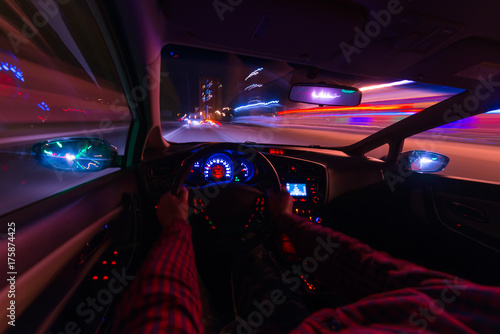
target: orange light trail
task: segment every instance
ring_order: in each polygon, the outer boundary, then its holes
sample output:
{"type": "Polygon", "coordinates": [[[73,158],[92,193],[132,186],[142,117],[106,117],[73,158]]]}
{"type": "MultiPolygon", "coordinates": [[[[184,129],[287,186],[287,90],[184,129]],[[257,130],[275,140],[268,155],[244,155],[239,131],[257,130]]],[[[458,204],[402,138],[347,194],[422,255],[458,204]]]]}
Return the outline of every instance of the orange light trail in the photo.
{"type": "Polygon", "coordinates": [[[415,111],[417,112],[423,110],[419,108],[415,108],[413,104],[405,104],[383,105],[373,105],[367,104],[354,107],[326,107],[303,109],[295,109],[278,112],[279,115],[282,115],[296,113],[312,113],[317,112],[317,113],[337,111],[373,111],[396,110],[400,110],[405,109],[405,111],[415,111]]]}

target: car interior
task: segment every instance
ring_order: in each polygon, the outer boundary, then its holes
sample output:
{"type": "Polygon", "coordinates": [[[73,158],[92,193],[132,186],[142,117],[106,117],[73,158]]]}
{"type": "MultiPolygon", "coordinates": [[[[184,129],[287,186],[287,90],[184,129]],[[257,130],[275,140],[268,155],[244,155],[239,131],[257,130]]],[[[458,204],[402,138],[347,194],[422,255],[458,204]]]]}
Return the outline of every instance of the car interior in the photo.
{"type": "MultiPolygon", "coordinates": [[[[294,199],[294,212],[315,223],[340,231],[392,256],[485,285],[500,285],[500,183],[476,178],[462,178],[433,173],[454,162],[433,149],[429,158],[416,151],[402,153],[405,139],[446,124],[494,110],[500,107],[500,95],[494,74],[500,74],[499,2],[489,1],[486,7],[476,3],[451,1],[371,0],[251,1],[236,0],[192,1],[168,0],[123,0],[70,2],[55,1],[66,23],[77,17],[78,25],[92,20],[99,30],[88,30],[87,43],[98,33],[104,42],[99,44],[113,61],[99,65],[114,67],[127,100],[119,104],[131,116],[124,149],[116,149],[115,144],[95,137],[84,141],[97,157],[105,156],[99,166],[91,159],[65,171],[67,165],[51,164],[42,158],[49,148],[52,155],[62,145],[81,145],[83,136],[29,145],[30,158],[44,168],[89,175],[109,167],[116,169],[106,174],[2,214],[2,245],[9,243],[7,222],[15,222],[16,295],[16,327],[1,322],[1,333],[111,333],[114,309],[119,306],[121,292],[130,284],[122,277],[141,274],[140,267],[161,230],[155,213],[160,196],[167,191],[178,192],[184,185],[190,189],[190,221],[202,291],[205,332],[217,332],[234,318],[231,290],[231,265],[236,258],[264,242],[284,269],[301,260],[290,249],[288,240],[275,232],[269,213],[267,189],[277,191],[285,186],[294,199]],[[293,70],[283,85],[283,75],[273,78],[289,92],[293,85],[317,85],[350,92],[363,84],[407,80],[460,89],[456,94],[361,139],[345,145],[299,145],[261,141],[221,142],[192,138],[177,142],[165,138],[164,115],[171,88],[151,83],[164,81],[177,88],[174,78],[188,71],[199,71],[193,63],[174,63],[190,52],[201,58],[226,58],[236,62],[261,62],[270,67],[286,66],[293,70]],[[438,160],[438,167],[427,170],[412,163],[424,160],[438,160]],[[124,286],[109,294],[109,280],[121,280],[124,286]],[[88,297],[101,301],[97,307],[89,307],[88,297]],[[369,152],[384,147],[384,154],[374,156],[369,152]],[[457,112],[456,105],[466,106],[457,112]]],[[[310,309],[343,305],[334,295],[322,291],[320,282],[303,280],[302,289],[310,309]]],[[[35,1],[8,2],[14,8],[36,11],[35,1]]],[[[9,285],[3,279],[0,305],[7,307],[9,285]]],[[[191,131],[197,131],[194,118],[190,120],[191,131]]],[[[269,122],[283,116],[278,112],[269,122]]],[[[7,264],[6,251],[0,255],[7,264]]]]}

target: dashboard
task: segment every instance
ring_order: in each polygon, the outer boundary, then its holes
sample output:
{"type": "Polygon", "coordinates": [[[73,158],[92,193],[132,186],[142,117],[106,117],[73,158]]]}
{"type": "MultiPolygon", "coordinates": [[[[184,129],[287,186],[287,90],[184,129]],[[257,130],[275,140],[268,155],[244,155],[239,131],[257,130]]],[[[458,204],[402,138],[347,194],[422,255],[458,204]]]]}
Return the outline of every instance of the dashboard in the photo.
{"type": "Polygon", "coordinates": [[[202,158],[195,162],[189,175],[186,180],[186,184],[192,186],[199,186],[214,182],[237,182],[249,184],[256,179],[256,169],[254,163],[250,160],[248,156],[239,153],[235,151],[220,151],[202,158]]]}
{"type": "MultiPolygon", "coordinates": [[[[304,159],[284,155],[283,149],[266,149],[260,150],[273,166],[279,176],[281,184],[286,187],[294,202],[294,212],[314,222],[322,223],[321,211],[327,198],[327,170],[323,164],[304,159]]],[[[202,157],[194,163],[190,173],[186,179],[185,184],[190,187],[205,186],[220,182],[242,183],[259,188],[263,181],[265,172],[260,165],[253,159],[251,154],[240,152],[236,150],[215,150],[202,157]]],[[[180,165],[191,152],[175,157],[171,156],[167,159],[161,159],[147,164],[145,173],[147,190],[154,197],[158,198],[163,193],[168,190],[180,165]]]]}

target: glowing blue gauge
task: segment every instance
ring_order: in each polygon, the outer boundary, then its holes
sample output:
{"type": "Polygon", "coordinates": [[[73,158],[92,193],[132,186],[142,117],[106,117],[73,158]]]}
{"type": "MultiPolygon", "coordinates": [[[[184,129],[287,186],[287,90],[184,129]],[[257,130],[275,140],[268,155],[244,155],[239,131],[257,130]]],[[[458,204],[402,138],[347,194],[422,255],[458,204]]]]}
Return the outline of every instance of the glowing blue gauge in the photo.
{"type": "Polygon", "coordinates": [[[191,185],[198,185],[203,183],[204,182],[203,169],[203,165],[202,161],[196,161],[193,165],[193,166],[190,173],[187,178],[187,181],[191,182],[191,185]]]}
{"type": "Polygon", "coordinates": [[[237,161],[238,165],[235,174],[234,182],[245,182],[251,180],[254,175],[255,171],[254,166],[249,160],[245,159],[238,159],[237,161]]]}
{"type": "Polygon", "coordinates": [[[225,154],[218,153],[211,156],[206,162],[203,169],[203,173],[206,181],[213,181],[217,182],[226,181],[231,181],[233,177],[234,166],[231,159],[225,154]]]}

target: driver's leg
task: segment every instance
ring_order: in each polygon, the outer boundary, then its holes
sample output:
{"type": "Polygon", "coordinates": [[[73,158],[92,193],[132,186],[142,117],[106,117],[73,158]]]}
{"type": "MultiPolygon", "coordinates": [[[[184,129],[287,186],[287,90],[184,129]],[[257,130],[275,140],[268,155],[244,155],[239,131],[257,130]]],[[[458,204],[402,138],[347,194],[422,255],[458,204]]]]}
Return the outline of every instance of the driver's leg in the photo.
{"type": "Polygon", "coordinates": [[[301,323],[309,314],[298,293],[291,291],[288,285],[283,282],[281,273],[275,266],[264,246],[260,245],[248,253],[238,258],[233,266],[232,277],[233,299],[237,320],[224,328],[223,332],[234,333],[287,333],[301,323]]]}

